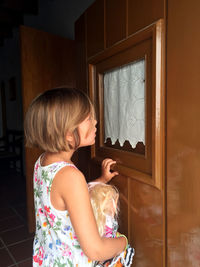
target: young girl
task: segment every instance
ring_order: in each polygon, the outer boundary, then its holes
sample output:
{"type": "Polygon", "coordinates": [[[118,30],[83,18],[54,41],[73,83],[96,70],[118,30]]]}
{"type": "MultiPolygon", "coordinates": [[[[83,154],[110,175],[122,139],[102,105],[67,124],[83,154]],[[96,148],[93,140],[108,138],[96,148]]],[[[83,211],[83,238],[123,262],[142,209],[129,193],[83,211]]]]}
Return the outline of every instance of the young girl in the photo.
{"type": "MultiPolygon", "coordinates": [[[[75,89],[59,88],[47,91],[34,99],[27,112],[24,124],[27,145],[33,147],[37,147],[45,151],[39,158],[35,164],[34,173],[34,197],[36,221],[36,230],[33,247],[33,266],[55,267],[66,266],[93,266],[95,261],[103,261],[119,254],[123,251],[127,244],[126,238],[122,236],[117,238],[106,238],[100,236],[98,230],[91,204],[87,184],[84,176],[75,166],[71,160],[72,155],[77,148],[95,144],[96,122],[94,115],[94,109],[88,97],[82,92],[75,89]]],[[[102,176],[97,180],[106,183],[117,174],[116,172],[110,173],[110,166],[116,162],[110,159],[105,159],[102,164],[102,176]]]]}
{"type": "MultiPolygon", "coordinates": [[[[89,185],[89,192],[92,206],[97,224],[100,236],[108,237],[113,238],[120,235],[117,231],[118,231],[118,224],[119,202],[119,192],[115,186],[99,182],[90,182],[89,185]]],[[[128,245],[124,251],[118,255],[111,259],[101,262],[96,262],[95,266],[114,267],[130,267],[132,263],[133,257],[135,252],[133,248],[128,245]]]]}

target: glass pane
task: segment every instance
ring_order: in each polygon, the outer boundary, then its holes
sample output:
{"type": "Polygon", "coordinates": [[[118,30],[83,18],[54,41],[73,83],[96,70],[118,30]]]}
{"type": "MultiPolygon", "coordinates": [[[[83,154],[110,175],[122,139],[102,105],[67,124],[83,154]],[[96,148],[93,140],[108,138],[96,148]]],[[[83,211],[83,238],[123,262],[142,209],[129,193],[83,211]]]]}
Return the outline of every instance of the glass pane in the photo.
{"type": "Polygon", "coordinates": [[[129,145],[131,149],[135,149],[138,144],[143,144],[143,148],[145,144],[145,59],[132,62],[132,63],[104,73],[104,113],[105,143],[112,145],[117,145],[121,147],[129,145]]]}

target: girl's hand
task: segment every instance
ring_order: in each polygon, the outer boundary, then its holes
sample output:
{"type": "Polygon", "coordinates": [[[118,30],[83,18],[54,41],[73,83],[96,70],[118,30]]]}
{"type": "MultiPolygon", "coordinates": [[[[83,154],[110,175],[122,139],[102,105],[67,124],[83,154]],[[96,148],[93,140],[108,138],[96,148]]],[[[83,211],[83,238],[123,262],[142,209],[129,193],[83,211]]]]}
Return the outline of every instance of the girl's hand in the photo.
{"type": "Polygon", "coordinates": [[[107,183],[108,182],[115,176],[119,174],[117,171],[115,171],[111,172],[111,165],[116,164],[116,161],[111,160],[113,159],[107,158],[102,161],[102,165],[101,168],[102,174],[100,178],[103,182],[107,183]]]}

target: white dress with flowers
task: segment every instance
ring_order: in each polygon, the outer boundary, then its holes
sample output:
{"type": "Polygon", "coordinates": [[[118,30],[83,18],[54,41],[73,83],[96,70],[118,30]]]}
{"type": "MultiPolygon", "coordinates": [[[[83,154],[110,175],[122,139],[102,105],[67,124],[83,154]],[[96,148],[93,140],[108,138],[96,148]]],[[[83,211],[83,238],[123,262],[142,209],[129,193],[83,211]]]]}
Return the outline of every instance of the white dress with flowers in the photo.
{"type": "Polygon", "coordinates": [[[58,162],[45,166],[40,166],[40,157],[35,164],[34,173],[34,198],[36,221],[36,230],[33,247],[33,267],[39,266],[48,267],[67,267],[65,266],[76,267],[93,266],[93,262],[89,260],[82,250],[76,236],[67,210],[65,211],[59,211],[53,207],[50,201],[50,193],[53,180],[57,172],[62,168],[66,166],[76,167],[72,164],[64,162],[58,162]]]}

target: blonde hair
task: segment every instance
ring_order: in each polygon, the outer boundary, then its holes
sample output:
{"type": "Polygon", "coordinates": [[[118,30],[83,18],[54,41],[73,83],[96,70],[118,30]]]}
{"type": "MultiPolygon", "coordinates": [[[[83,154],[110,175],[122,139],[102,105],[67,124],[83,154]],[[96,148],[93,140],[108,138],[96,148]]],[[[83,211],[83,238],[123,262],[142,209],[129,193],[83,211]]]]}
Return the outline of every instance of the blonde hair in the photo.
{"type": "Polygon", "coordinates": [[[80,137],[78,131],[78,125],[93,111],[93,107],[90,100],[83,92],[76,89],[70,88],[56,88],[44,92],[34,99],[29,107],[25,117],[24,126],[25,135],[26,139],[26,145],[30,147],[36,147],[49,152],[69,151],[71,148],[77,149],[80,143],[80,137]],[[66,135],[68,132],[72,133],[74,137],[75,143],[75,147],[73,147],[68,143],[66,139],[66,135]]]}
{"type": "Polygon", "coordinates": [[[115,186],[102,183],[98,183],[92,182],[94,183],[89,183],[89,193],[93,210],[94,214],[97,224],[100,236],[103,236],[105,233],[106,216],[112,216],[113,218],[117,218],[119,211],[119,193],[116,187],[115,186]]]}

